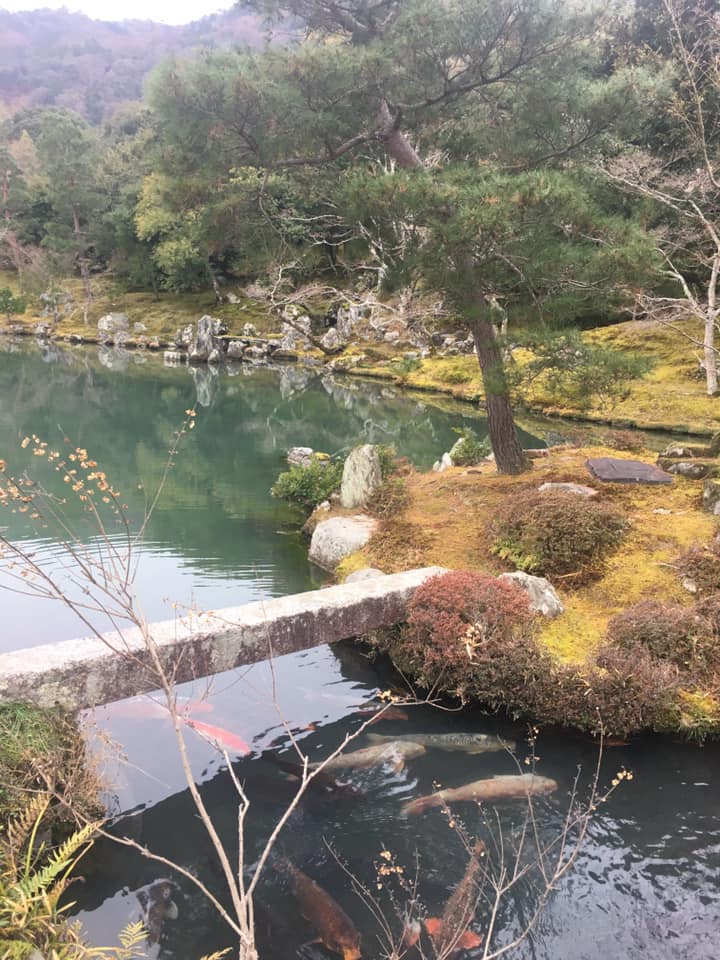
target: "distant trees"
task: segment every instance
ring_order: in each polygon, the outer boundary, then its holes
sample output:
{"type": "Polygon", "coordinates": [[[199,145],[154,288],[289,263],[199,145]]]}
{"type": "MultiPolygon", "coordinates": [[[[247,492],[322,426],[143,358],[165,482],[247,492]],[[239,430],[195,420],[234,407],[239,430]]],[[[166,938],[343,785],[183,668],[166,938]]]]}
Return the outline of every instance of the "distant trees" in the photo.
{"type": "Polygon", "coordinates": [[[657,210],[654,234],[662,260],[662,274],[671,285],[660,293],[643,291],[640,298],[641,306],[652,316],[671,326],[684,319],[699,320],[700,332],[697,338],[687,334],[689,341],[702,349],[707,394],[718,394],[718,340],[720,326],[720,13],[714,3],[698,3],[687,0],[659,0],[660,26],[654,25],[654,63],[668,71],[670,82],[665,96],[654,107],[654,116],[663,131],[673,131],[669,137],[656,138],[651,130],[648,142],[612,160],[608,165],[609,175],[621,189],[648,200],[657,210]]]}

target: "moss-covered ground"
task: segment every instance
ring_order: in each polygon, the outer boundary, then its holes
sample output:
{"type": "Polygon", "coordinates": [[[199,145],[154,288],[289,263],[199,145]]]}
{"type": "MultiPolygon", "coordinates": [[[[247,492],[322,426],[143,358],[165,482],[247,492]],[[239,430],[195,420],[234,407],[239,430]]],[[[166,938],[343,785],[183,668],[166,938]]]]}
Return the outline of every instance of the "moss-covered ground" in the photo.
{"type": "MultiPolygon", "coordinates": [[[[493,553],[489,525],[497,506],[509,493],[549,481],[570,481],[593,485],[603,500],[617,506],[630,522],[623,544],[609,557],[596,577],[578,584],[574,576],[551,578],[564,603],[565,613],[554,619],[541,622],[540,643],[561,663],[576,666],[579,671],[604,639],[609,618],[642,600],[674,601],[689,605],[694,599],[683,587],[674,562],[691,545],[709,543],[718,529],[717,519],[701,509],[702,483],[677,477],[671,485],[601,483],[591,477],[585,463],[589,456],[610,456],[654,462],[651,451],[629,454],[601,447],[578,449],[557,447],[535,462],[532,473],[514,477],[497,475],[492,466],[450,469],[441,473],[410,473],[406,479],[409,503],[404,511],[381,521],[380,529],[365,549],[346,559],[337,573],[341,580],[351,571],[366,566],[375,566],[389,573],[413,567],[438,565],[453,569],[477,570],[497,574],[510,569],[493,553]]],[[[683,725],[691,729],[700,724],[720,730],[720,709],[713,695],[698,689],[683,693],[683,725]]]]}

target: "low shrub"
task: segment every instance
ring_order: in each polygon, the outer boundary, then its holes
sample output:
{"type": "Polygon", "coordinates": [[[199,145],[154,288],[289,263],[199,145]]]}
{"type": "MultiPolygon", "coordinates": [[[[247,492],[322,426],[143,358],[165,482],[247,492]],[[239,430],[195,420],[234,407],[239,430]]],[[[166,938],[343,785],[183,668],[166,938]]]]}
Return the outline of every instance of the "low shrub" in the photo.
{"type": "Polygon", "coordinates": [[[324,460],[313,459],[309,466],[294,465],[287,471],[280,474],[271,489],[271,495],[298,504],[310,510],[328,498],[340,487],[344,463],[324,460]]]}
{"type": "Polygon", "coordinates": [[[384,444],[377,444],[376,449],[380,462],[381,474],[384,479],[390,476],[397,471],[399,467],[397,453],[394,447],[384,444]]]}
{"type": "Polygon", "coordinates": [[[630,652],[608,644],[595,654],[595,669],[588,671],[587,688],[577,709],[576,720],[595,732],[603,731],[607,736],[625,736],[646,729],[651,729],[659,732],[674,729],[680,683],[677,668],[670,663],[654,660],[647,650],[636,649],[630,652]]]}
{"type": "Polygon", "coordinates": [[[656,601],[645,601],[631,607],[611,620],[608,626],[608,639],[616,646],[628,652],[644,649],[655,659],[666,661],[685,671],[704,673],[708,668],[720,663],[720,644],[717,632],[706,614],[696,606],[688,607],[656,601]]]}
{"type": "Polygon", "coordinates": [[[646,446],[646,440],[644,436],[635,431],[629,430],[612,430],[606,434],[603,438],[605,445],[615,450],[630,452],[641,452],[646,446]]]}
{"type": "Polygon", "coordinates": [[[533,617],[526,593],[515,584],[481,573],[466,571],[453,571],[431,578],[419,587],[408,607],[407,624],[401,635],[398,652],[420,683],[432,688],[442,676],[444,688],[454,689],[463,699],[476,667],[511,642],[515,636],[530,637],[533,617]]]}
{"type": "Polygon", "coordinates": [[[598,569],[604,559],[622,540],[628,525],[622,514],[612,506],[576,495],[551,491],[541,493],[536,490],[527,490],[508,495],[498,509],[491,528],[494,537],[493,552],[518,569],[534,574],[553,575],[576,575],[579,579],[598,569]]]}
{"type": "Polygon", "coordinates": [[[453,446],[451,455],[454,466],[470,466],[478,464],[488,456],[491,451],[491,446],[488,438],[479,438],[470,427],[453,429],[459,434],[461,439],[453,446]]]}
{"type": "Polygon", "coordinates": [[[449,370],[443,374],[443,378],[447,383],[455,385],[460,385],[473,381],[473,376],[469,373],[462,370],[449,370]]]}
{"type": "Polygon", "coordinates": [[[677,561],[677,568],[682,578],[694,586],[698,594],[711,594],[720,592],[720,545],[714,544],[706,547],[696,546],[686,551],[677,561]]]}

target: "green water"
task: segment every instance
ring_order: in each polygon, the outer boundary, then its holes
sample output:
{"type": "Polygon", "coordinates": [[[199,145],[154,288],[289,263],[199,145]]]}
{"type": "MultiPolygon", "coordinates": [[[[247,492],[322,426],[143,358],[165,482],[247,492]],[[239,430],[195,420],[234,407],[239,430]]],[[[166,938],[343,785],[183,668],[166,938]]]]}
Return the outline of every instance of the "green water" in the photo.
{"type": "MultiPolygon", "coordinates": [[[[269,494],[270,485],[284,466],[285,451],[298,444],[335,454],[360,442],[389,443],[420,468],[428,468],[458,437],[452,428],[471,425],[482,435],[485,421],[469,406],[407,396],[383,384],[334,378],[298,367],[165,368],[159,359],[101,350],[25,347],[0,354],[0,456],[16,474],[27,468],[30,475],[66,501],[60,508],[66,525],[90,548],[98,540],[96,523],[85,515],[81,504],[46,461],[19,447],[23,438],[35,434],[65,457],[76,447],[86,448],[121,494],[130,528],[137,531],[162,479],[174,435],[189,408],[197,403],[196,429],[183,440],[141,544],[137,547],[136,594],[148,619],[172,618],[175,602],[181,610],[193,603],[206,610],[301,591],[322,584],[324,576],[307,562],[307,547],[298,533],[301,515],[269,494]]],[[[88,632],[71,613],[55,603],[3,593],[3,647],[7,649],[72,637],[88,632]]],[[[30,541],[40,562],[56,569],[62,553],[53,530],[5,509],[1,515],[8,539],[30,541]]],[[[115,542],[122,544],[123,531],[113,523],[108,529],[115,542]]],[[[542,442],[523,433],[528,446],[542,442]]]]}

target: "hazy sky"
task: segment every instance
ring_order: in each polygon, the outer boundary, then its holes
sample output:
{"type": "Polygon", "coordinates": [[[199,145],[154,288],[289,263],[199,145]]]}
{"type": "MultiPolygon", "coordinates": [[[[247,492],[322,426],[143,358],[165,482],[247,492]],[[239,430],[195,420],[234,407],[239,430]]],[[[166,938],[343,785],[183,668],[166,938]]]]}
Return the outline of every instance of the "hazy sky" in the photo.
{"type": "Polygon", "coordinates": [[[64,7],[71,11],[80,11],[93,18],[101,20],[147,19],[174,24],[186,23],[233,5],[231,0],[65,0],[46,0],[0,0],[0,9],[14,11],[64,7]]]}

